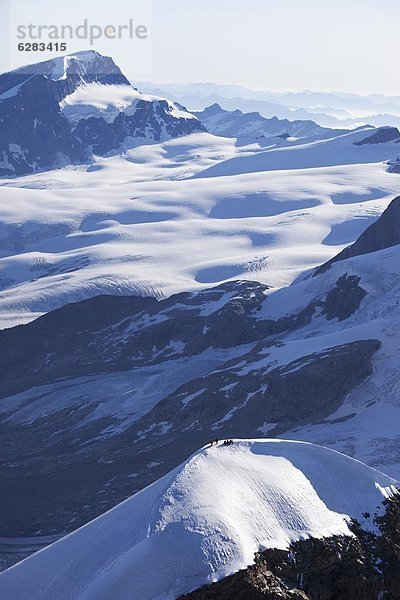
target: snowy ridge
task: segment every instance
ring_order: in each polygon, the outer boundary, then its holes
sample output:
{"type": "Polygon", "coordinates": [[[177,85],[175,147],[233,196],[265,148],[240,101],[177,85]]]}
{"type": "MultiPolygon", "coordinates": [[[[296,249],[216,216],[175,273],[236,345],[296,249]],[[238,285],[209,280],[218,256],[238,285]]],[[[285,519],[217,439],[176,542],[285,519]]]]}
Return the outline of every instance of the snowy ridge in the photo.
{"type": "Polygon", "coordinates": [[[165,95],[170,98],[179,100],[189,107],[197,110],[209,108],[210,104],[217,103],[228,111],[235,111],[239,109],[244,113],[251,113],[258,112],[266,118],[277,117],[281,119],[311,120],[325,127],[342,128],[352,128],[367,124],[373,125],[378,127],[390,125],[400,126],[400,98],[396,96],[373,95],[367,96],[336,92],[327,93],[306,91],[297,93],[279,93],[255,91],[241,86],[205,83],[162,83],[140,82],[140,88],[149,92],[165,95]]]}
{"type": "Polygon", "coordinates": [[[217,446],[203,449],[158,481],[95,520],[0,575],[0,593],[3,600],[98,600],[132,600],[132,591],[139,600],[170,600],[205,583],[217,580],[252,563],[255,551],[269,547],[285,548],[293,540],[337,534],[350,534],[347,524],[349,516],[363,520],[363,512],[375,513],[397,482],[381,473],[339,453],[307,443],[276,440],[237,440],[231,447],[217,446]]]}

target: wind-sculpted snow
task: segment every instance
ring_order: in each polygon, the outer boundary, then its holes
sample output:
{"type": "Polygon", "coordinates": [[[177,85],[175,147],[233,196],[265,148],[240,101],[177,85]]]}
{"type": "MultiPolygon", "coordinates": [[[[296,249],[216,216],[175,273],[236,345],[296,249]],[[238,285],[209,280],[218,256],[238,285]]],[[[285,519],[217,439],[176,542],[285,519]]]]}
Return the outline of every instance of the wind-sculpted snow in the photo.
{"type": "Polygon", "coordinates": [[[363,513],[380,511],[382,502],[394,489],[396,481],[339,453],[310,444],[275,440],[235,440],[233,446],[225,447],[221,444],[201,450],[161,479],[87,525],[0,575],[0,594],[4,600],[102,600],[130,600],[134,597],[143,600],[173,600],[180,594],[219,579],[252,563],[256,551],[267,548],[286,548],[293,540],[349,533],[348,518],[357,518],[367,525],[363,513]]]}
{"type": "MultiPolygon", "coordinates": [[[[266,153],[251,147],[237,148],[234,140],[201,133],[157,144],[146,145],[130,150],[123,156],[99,159],[89,166],[64,169],[15,179],[5,179],[0,186],[0,326],[5,327],[26,321],[66,303],[101,294],[140,294],[161,297],[185,290],[197,290],[206,285],[235,278],[257,280],[274,288],[289,284],[305,271],[325,262],[342,250],[344,244],[353,242],[366,226],[377,218],[400,189],[399,176],[387,172],[382,164],[359,164],[315,169],[270,171],[224,177],[224,170],[234,156],[255,162],[266,153]],[[214,164],[221,170],[221,177],[192,178],[214,164]]],[[[315,155],[341,140],[344,150],[356,147],[358,164],[370,146],[355,147],[350,135],[325,142],[321,147],[293,147],[287,150],[288,157],[314,149],[315,155]]],[[[378,144],[381,159],[392,155],[392,144],[378,144]]]]}
{"type": "Polygon", "coordinates": [[[394,140],[389,137],[387,143],[381,143],[381,137],[377,137],[375,143],[373,135],[378,131],[369,127],[364,129],[352,131],[333,138],[306,143],[268,149],[258,153],[255,157],[247,156],[235,157],[224,163],[211,167],[197,175],[197,177],[209,177],[230,176],[245,173],[254,173],[263,171],[309,169],[354,164],[364,164],[384,161],[396,156],[399,152],[398,137],[394,140]],[[372,137],[370,143],[364,144],[360,143],[368,136],[372,137]]]}

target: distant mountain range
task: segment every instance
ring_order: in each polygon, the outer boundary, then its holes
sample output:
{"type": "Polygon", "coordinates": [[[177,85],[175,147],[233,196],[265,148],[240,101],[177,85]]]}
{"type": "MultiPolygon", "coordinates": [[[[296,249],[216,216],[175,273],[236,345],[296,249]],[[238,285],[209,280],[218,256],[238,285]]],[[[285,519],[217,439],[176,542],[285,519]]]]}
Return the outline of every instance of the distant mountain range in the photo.
{"type": "Polygon", "coordinates": [[[238,138],[242,143],[257,140],[261,145],[264,138],[279,137],[283,140],[290,138],[301,138],[308,141],[336,136],[347,131],[321,127],[313,121],[280,119],[276,117],[266,118],[256,112],[250,113],[244,113],[240,110],[228,111],[223,109],[219,104],[215,103],[201,111],[194,113],[209,132],[218,135],[238,138]]]}
{"type": "Polygon", "coordinates": [[[242,86],[207,83],[179,83],[157,84],[149,82],[139,82],[139,86],[144,92],[161,94],[177,101],[181,102],[191,110],[201,110],[217,102],[226,110],[240,110],[245,113],[258,112],[265,117],[270,118],[275,116],[281,119],[298,120],[312,120],[324,127],[341,128],[352,128],[367,124],[378,127],[383,126],[400,126],[400,96],[387,97],[379,94],[367,96],[339,92],[325,93],[308,91],[293,93],[276,93],[250,90],[242,86]]]}

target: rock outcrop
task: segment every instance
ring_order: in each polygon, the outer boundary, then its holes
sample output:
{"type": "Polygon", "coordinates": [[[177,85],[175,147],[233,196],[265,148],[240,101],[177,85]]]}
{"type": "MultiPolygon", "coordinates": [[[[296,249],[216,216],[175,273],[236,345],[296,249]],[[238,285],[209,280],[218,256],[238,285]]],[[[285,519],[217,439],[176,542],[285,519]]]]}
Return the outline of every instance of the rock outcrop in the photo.
{"type": "Polygon", "coordinates": [[[337,255],[316,269],[313,276],[321,274],[330,268],[333,263],[391,247],[400,243],[400,196],[393,199],[392,201],[376,222],[369,226],[360,236],[355,243],[347,247],[337,255]]]}
{"type": "Polygon", "coordinates": [[[397,127],[380,127],[376,132],[360,141],[355,143],[356,146],[360,146],[368,144],[377,144],[384,143],[397,140],[400,141],[400,133],[397,127]]]}

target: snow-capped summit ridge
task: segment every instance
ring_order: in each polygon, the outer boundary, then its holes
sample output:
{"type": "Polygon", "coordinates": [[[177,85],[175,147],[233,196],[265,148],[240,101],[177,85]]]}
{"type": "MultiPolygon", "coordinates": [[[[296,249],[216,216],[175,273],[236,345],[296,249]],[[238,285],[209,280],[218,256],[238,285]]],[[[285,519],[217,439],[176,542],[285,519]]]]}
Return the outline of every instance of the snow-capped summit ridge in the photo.
{"type": "Polygon", "coordinates": [[[232,446],[219,445],[201,449],[181,465],[151,485],[85,526],[0,575],[0,593],[4,600],[17,597],[21,600],[77,599],[81,600],[132,599],[132,589],[140,600],[170,600],[205,583],[217,580],[252,563],[255,551],[267,547],[287,547],[292,540],[348,533],[347,516],[361,518],[364,511],[375,512],[385,497],[390,494],[396,482],[383,474],[337,452],[307,443],[278,440],[236,440],[232,446]]]}
{"type": "Polygon", "coordinates": [[[90,50],[88,51],[83,51],[68,55],[55,58],[52,61],[54,65],[51,70],[46,76],[54,80],[67,79],[68,70],[72,61],[84,64],[87,69],[87,65],[92,65],[94,61],[99,59],[101,55],[95,51],[90,50]]]}
{"type": "Polygon", "coordinates": [[[103,55],[93,50],[88,50],[59,56],[39,62],[20,67],[1,76],[5,84],[9,81],[17,80],[21,83],[26,83],[32,75],[42,76],[55,82],[66,80],[68,77],[82,82],[99,81],[107,82],[104,78],[108,75],[113,78],[113,82],[125,85],[129,85],[129,83],[111,57],[103,55]]]}
{"type": "Polygon", "coordinates": [[[90,50],[84,50],[72,53],[73,54],[67,55],[70,56],[75,57],[79,59],[87,62],[91,62],[96,58],[102,55],[96,51],[92,49],[88,49],[90,50]]]}

